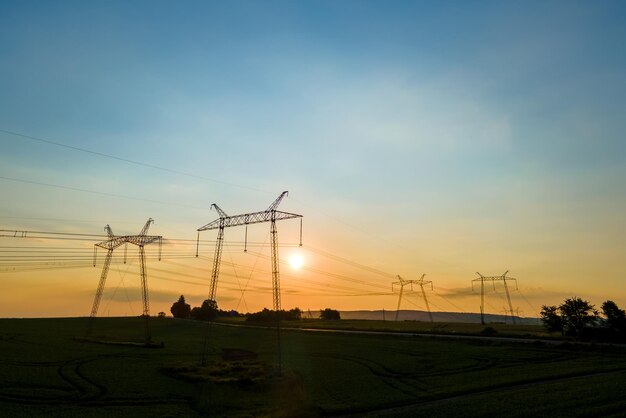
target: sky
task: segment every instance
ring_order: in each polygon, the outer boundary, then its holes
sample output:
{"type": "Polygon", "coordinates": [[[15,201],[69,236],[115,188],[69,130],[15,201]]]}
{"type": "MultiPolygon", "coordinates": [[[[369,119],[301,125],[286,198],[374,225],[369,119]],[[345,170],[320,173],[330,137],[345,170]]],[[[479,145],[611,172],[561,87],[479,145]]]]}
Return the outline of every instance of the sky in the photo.
{"type": "MultiPolygon", "coordinates": [[[[196,229],[219,217],[209,206],[215,202],[230,215],[265,210],[282,191],[290,191],[278,209],[303,215],[303,247],[299,248],[299,221],[279,222],[282,308],[395,309],[397,301],[396,275],[415,281],[424,273],[434,286],[427,288],[433,310],[479,312],[479,296],[472,284],[478,272],[487,276],[511,272],[513,306],[524,316],[536,316],[542,304],[557,305],[566,297],[579,296],[599,306],[607,298],[625,307],[626,191],[626,6],[623,2],[355,1],[131,1],[1,1],[0,11],[0,229],[89,234],[84,240],[20,239],[5,231],[0,240],[0,317],[88,315],[101,272],[103,251],[95,268],[91,264],[92,247],[108,223],[118,234],[137,234],[150,216],[156,220],[148,232],[165,237],[163,260],[156,261],[156,247],[147,250],[152,312],[166,311],[182,293],[194,307],[207,297],[216,231],[202,232],[199,257],[195,257],[196,229]],[[76,257],[77,265],[58,259],[40,269],[41,253],[76,257]],[[292,268],[287,260],[296,253],[304,259],[303,269],[292,268]]],[[[221,308],[253,311],[272,306],[268,223],[249,227],[250,251],[243,253],[244,228],[228,229],[216,302],[221,308]]],[[[137,248],[129,248],[127,265],[116,251],[101,306],[101,315],[141,314],[137,248]]],[[[505,307],[503,286],[488,287],[486,312],[501,313],[505,307]]],[[[420,293],[408,292],[403,308],[424,309],[420,293]]]]}

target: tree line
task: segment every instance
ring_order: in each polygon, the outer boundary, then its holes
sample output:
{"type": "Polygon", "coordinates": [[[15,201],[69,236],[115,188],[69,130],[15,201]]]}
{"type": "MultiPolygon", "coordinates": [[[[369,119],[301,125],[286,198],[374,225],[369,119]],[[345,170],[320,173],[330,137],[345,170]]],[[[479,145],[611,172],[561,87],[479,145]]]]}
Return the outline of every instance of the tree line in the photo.
{"type": "Polygon", "coordinates": [[[603,302],[600,312],[589,302],[578,297],[572,297],[564,300],[560,305],[542,306],[540,318],[545,328],[551,333],[558,332],[562,335],[575,337],[580,339],[616,342],[626,342],[626,312],[618,307],[616,303],[610,300],[603,302]]]}
{"type": "MultiPolygon", "coordinates": [[[[184,295],[181,295],[178,301],[174,302],[170,311],[175,318],[201,320],[205,321],[214,319],[218,317],[238,317],[245,316],[246,321],[255,322],[275,322],[277,319],[291,321],[302,319],[302,310],[296,307],[290,310],[284,310],[276,311],[265,308],[261,311],[254,313],[241,314],[235,310],[227,311],[219,309],[215,301],[207,299],[202,302],[201,306],[192,308],[185,300],[184,295]]],[[[328,308],[320,311],[319,318],[325,320],[340,320],[340,313],[336,310],[328,308]]]]}

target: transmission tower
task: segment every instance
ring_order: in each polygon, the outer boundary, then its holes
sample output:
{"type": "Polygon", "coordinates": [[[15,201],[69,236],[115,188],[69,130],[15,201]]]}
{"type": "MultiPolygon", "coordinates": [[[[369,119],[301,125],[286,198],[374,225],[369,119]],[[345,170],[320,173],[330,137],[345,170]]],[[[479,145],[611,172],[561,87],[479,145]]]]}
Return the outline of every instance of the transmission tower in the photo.
{"type": "Polygon", "coordinates": [[[410,285],[412,291],[413,289],[413,284],[416,284],[420,286],[421,290],[431,322],[433,322],[432,316],[424,289],[424,286],[430,284],[432,290],[432,281],[424,281],[425,274],[423,274],[419,280],[404,280],[401,276],[397,275],[399,282],[392,282],[392,292],[396,290],[394,286],[400,286],[399,298],[395,316],[395,321],[398,321],[400,307],[403,294],[403,290],[405,285],[410,285]]]}
{"type": "MultiPolygon", "coordinates": [[[[211,208],[216,210],[219,214],[219,218],[197,229],[198,232],[217,229],[218,231],[214,255],[209,294],[209,300],[215,301],[220,267],[225,228],[245,225],[246,229],[244,252],[247,248],[247,228],[249,224],[271,222],[270,232],[271,236],[273,303],[273,307],[277,314],[277,319],[281,308],[281,298],[279,273],[278,240],[276,222],[278,221],[296,218],[300,218],[300,246],[302,246],[302,215],[285,212],[276,210],[278,206],[288,192],[284,191],[266,210],[262,211],[230,216],[225,213],[216,203],[212,204],[211,208]]],[[[205,337],[202,359],[202,364],[206,364],[206,357],[207,343],[205,337]]],[[[280,328],[278,320],[277,325],[279,344],[280,351],[280,328]]],[[[280,361],[281,357],[279,352],[279,371],[281,367],[280,361]]]]}
{"type": "Polygon", "coordinates": [[[484,316],[484,285],[485,281],[491,281],[495,291],[495,281],[502,281],[504,285],[506,295],[513,325],[517,324],[516,322],[509,291],[507,281],[515,281],[516,287],[517,290],[517,279],[510,277],[505,276],[509,273],[508,269],[505,273],[500,276],[484,276],[480,273],[477,273],[479,277],[472,280],[472,291],[474,291],[474,282],[480,281],[481,293],[481,302],[480,306],[481,318],[481,324],[485,325],[484,316]]]}
{"type": "Polygon", "coordinates": [[[431,324],[433,321],[434,323],[432,315],[424,288],[424,286],[430,284],[431,290],[433,290],[433,286],[432,281],[424,281],[425,274],[423,274],[420,279],[416,282],[420,287],[429,316],[431,324]]]}
{"type": "Polygon", "coordinates": [[[149,310],[149,298],[147,282],[147,275],[145,261],[145,253],[144,246],[157,241],[159,242],[159,254],[158,259],[161,260],[162,236],[150,236],[146,234],[150,226],[155,221],[150,217],[138,235],[115,236],[110,226],[106,224],[105,229],[108,239],[94,245],[94,257],[93,264],[95,268],[96,263],[97,247],[102,248],[107,250],[105,260],[91,310],[88,326],[87,335],[91,335],[94,319],[97,315],[98,310],[114,250],[125,244],[124,259],[126,263],[126,246],[129,242],[139,247],[143,312],[142,316],[145,318],[145,335],[146,343],[151,342],[151,336],[149,319],[150,315],[149,310]]]}

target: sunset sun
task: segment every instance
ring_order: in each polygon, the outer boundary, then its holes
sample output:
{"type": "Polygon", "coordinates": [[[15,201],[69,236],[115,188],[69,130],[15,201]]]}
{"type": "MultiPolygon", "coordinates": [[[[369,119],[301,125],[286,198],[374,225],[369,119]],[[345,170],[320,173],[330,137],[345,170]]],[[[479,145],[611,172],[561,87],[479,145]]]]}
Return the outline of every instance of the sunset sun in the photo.
{"type": "Polygon", "coordinates": [[[298,254],[291,255],[288,261],[290,265],[293,269],[300,269],[304,263],[304,260],[302,256],[298,254]]]}

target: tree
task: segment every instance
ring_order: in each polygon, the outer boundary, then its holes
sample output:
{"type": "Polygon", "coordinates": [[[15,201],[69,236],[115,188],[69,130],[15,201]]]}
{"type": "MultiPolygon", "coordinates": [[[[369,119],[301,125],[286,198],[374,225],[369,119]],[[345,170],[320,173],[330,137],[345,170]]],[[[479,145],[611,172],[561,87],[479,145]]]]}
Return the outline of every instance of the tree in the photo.
{"type": "Polygon", "coordinates": [[[616,303],[610,300],[606,300],[601,307],[603,313],[605,325],[611,330],[626,333],[626,312],[618,307],[616,303]]]}
{"type": "Polygon", "coordinates": [[[202,305],[199,307],[195,307],[191,310],[190,315],[193,319],[207,321],[213,319],[217,316],[218,308],[217,303],[213,300],[208,299],[203,301],[202,305]]]}
{"type": "Polygon", "coordinates": [[[297,307],[288,311],[282,310],[278,311],[278,314],[276,311],[265,308],[259,312],[246,314],[246,321],[255,322],[271,322],[275,321],[279,318],[283,320],[293,321],[300,320],[302,315],[302,311],[297,307]]]}
{"type": "Polygon", "coordinates": [[[297,307],[287,311],[287,315],[286,319],[289,320],[301,320],[302,316],[302,311],[297,307]]]}
{"type": "Polygon", "coordinates": [[[550,333],[555,332],[559,332],[563,333],[563,321],[559,313],[559,308],[556,306],[547,306],[543,305],[540,313],[542,322],[545,327],[550,333]]]}
{"type": "Polygon", "coordinates": [[[598,317],[598,313],[588,301],[585,301],[578,297],[574,297],[563,300],[565,301],[558,307],[566,333],[570,335],[581,336],[585,328],[590,325],[594,324],[598,317]]]}
{"type": "Polygon", "coordinates": [[[181,295],[178,301],[173,304],[170,310],[174,318],[179,318],[186,319],[190,317],[190,313],[191,309],[189,304],[186,303],[183,295],[181,295]]]}
{"type": "Polygon", "coordinates": [[[340,319],[340,315],[339,311],[333,309],[327,308],[323,310],[320,310],[320,319],[325,320],[338,320],[340,319]]]}

